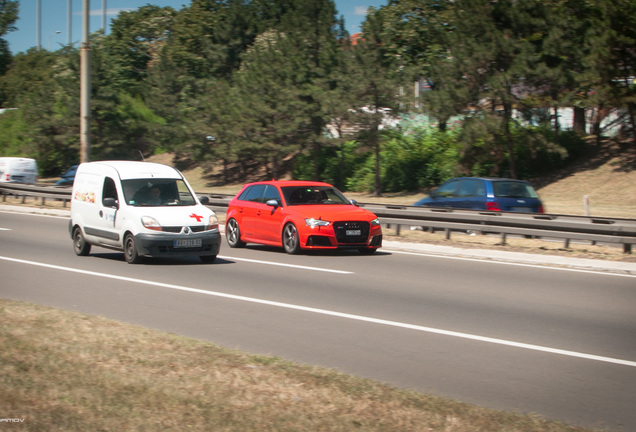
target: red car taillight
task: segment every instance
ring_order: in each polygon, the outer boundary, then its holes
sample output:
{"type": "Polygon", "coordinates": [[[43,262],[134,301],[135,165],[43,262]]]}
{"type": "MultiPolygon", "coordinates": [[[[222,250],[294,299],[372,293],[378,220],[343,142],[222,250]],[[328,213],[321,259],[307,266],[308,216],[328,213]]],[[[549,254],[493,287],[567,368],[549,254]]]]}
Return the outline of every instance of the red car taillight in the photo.
{"type": "Polygon", "coordinates": [[[493,202],[486,202],[486,209],[490,211],[501,211],[501,209],[498,204],[499,203],[493,202]]]}

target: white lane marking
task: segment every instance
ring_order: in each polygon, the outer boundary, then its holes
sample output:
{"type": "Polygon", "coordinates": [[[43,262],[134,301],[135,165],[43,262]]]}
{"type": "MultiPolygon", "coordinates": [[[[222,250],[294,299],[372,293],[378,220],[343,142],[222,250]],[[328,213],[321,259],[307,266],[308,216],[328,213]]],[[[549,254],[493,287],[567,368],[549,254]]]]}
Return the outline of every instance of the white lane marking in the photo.
{"type": "MultiPolygon", "coordinates": [[[[484,263],[501,264],[506,265],[527,267],[584,273],[599,275],[627,277],[631,278],[635,278],[636,274],[620,273],[609,271],[603,271],[587,270],[579,268],[556,267],[549,264],[542,265],[522,263],[507,261],[503,261],[499,258],[494,259],[478,258],[474,258],[432,253],[420,252],[404,251],[387,248],[385,250],[391,253],[420,256],[441,258],[445,259],[470,261],[484,263]]],[[[0,209],[0,213],[8,213],[28,215],[65,219],[70,219],[66,216],[58,216],[47,214],[42,214],[23,212],[7,211],[0,209]]],[[[225,235],[223,225],[220,229],[221,235],[225,235]]],[[[285,266],[286,265],[276,263],[275,265],[285,266]]],[[[349,272],[341,272],[344,274],[352,274],[349,272]]],[[[9,229],[0,229],[1,230],[11,230],[9,229]]],[[[238,260],[237,258],[231,258],[238,260]]],[[[333,271],[336,273],[339,271],[333,271]]]]}
{"type": "Polygon", "coordinates": [[[198,289],[176,285],[114,275],[42,263],[0,256],[2,260],[75,273],[112,279],[182,291],[247,302],[288,309],[359,321],[441,335],[530,350],[590,360],[627,366],[636,368],[636,361],[632,361],[584,353],[494,338],[434,328],[363,316],[279,302],[198,289]]]}
{"type": "Polygon", "coordinates": [[[409,255],[440,258],[444,259],[470,261],[474,262],[506,265],[555,270],[594,274],[596,275],[617,276],[635,278],[636,274],[622,273],[617,273],[610,271],[605,271],[587,270],[578,268],[557,267],[553,265],[561,265],[557,263],[555,264],[546,263],[545,265],[531,264],[507,261],[502,261],[501,258],[486,259],[456,256],[452,256],[440,254],[421,252],[414,252],[395,250],[386,248],[386,251],[391,253],[409,255]]]}
{"type": "Polygon", "coordinates": [[[69,211],[69,216],[62,216],[50,214],[44,214],[27,212],[19,211],[10,211],[4,210],[0,208],[0,213],[25,215],[43,217],[62,219],[66,219],[66,220],[70,219],[70,213],[69,211]]]}
{"type": "Polygon", "coordinates": [[[233,257],[225,256],[218,256],[218,258],[230,260],[247,262],[268,265],[285,267],[324,272],[342,274],[354,274],[354,272],[315,267],[306,266],[266,261],[250,259],[233,257]]]}
{"type": "Polygon", "coordinates": [[[0,231],[8,231],[12,229],[6,228],[0,228],[0,231]]]}

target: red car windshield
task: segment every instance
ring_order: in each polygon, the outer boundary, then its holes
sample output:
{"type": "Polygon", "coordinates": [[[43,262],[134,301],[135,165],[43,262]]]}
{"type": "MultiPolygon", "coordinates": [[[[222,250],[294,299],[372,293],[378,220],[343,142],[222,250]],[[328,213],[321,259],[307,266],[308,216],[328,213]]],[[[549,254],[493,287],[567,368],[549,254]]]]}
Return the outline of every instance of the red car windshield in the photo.
{"type": "Polygon", "coordinates": [[[286,186],[281,188],[287,205],[305,205],[328,204],[351,204],[342,193],[333,187],[325,186],[312,186],[286,186]]]}

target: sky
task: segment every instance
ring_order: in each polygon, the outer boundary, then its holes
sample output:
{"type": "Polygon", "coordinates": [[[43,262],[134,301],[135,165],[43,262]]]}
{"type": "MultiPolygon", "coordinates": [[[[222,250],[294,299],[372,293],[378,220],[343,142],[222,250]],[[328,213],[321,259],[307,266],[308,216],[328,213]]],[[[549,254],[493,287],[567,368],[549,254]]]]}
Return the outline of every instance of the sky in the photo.
{"type": "MultiPolygon", "coordinates": [[[[39,0],[41,5],[41,21],[40,40],[41,48],[54,51],[67,44],[72,43],[79,47],[82,37],[83,0],[71,0],[71,26],[69,31],[68,7],[69,0],[39,0]]],[[[90,10],[89,32],[94,32],[102,28],[104,4],[106,8],[106,33],[109,34],[110,23],[120,11],[129,11],[150,4],[162,7],[170,6],[177,10],[191,3],[187,0],[89,0],[90,10]]],[[[14,55],[27,50],[38,45],[37,28],[37,8],[38,0],[19,0],[19,18],[15,25],[17,30],[6,34],[4,38],[9,44],[9,48],[14,55]]],[[[372,6],[377,8],[387,4],[387,0],[335,0],[337,12],[337,17],[343,16],[345,21],[346,29],[352,34],[360,31],[360,26],[365,18],[367,9],[372,6]]]]}

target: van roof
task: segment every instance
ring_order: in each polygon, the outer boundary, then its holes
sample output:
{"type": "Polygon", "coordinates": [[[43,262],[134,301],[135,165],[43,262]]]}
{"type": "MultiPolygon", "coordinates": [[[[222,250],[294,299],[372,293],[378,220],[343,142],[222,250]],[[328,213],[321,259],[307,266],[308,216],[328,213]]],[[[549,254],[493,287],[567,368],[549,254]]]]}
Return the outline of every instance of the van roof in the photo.
{"type": "Polygon", "coordinates": [[[173,167],[162,164],[149,162],[129,161],[99,161],[95,162],[87,162],[80,165],[77,172],[84,171],[92,171],[91,167],[109,167],[117,171],[119,177],[123,180],[145,178],[169,178],[178,179],[182,178],[181,173],[173,167]]]}
{"type": "Polygon", "coordinates": [[[0,157],[0,161],[4,162],[17,161],[31,161],[35,162],[35,160],[31,158],[21,157],[0,157]]]}

